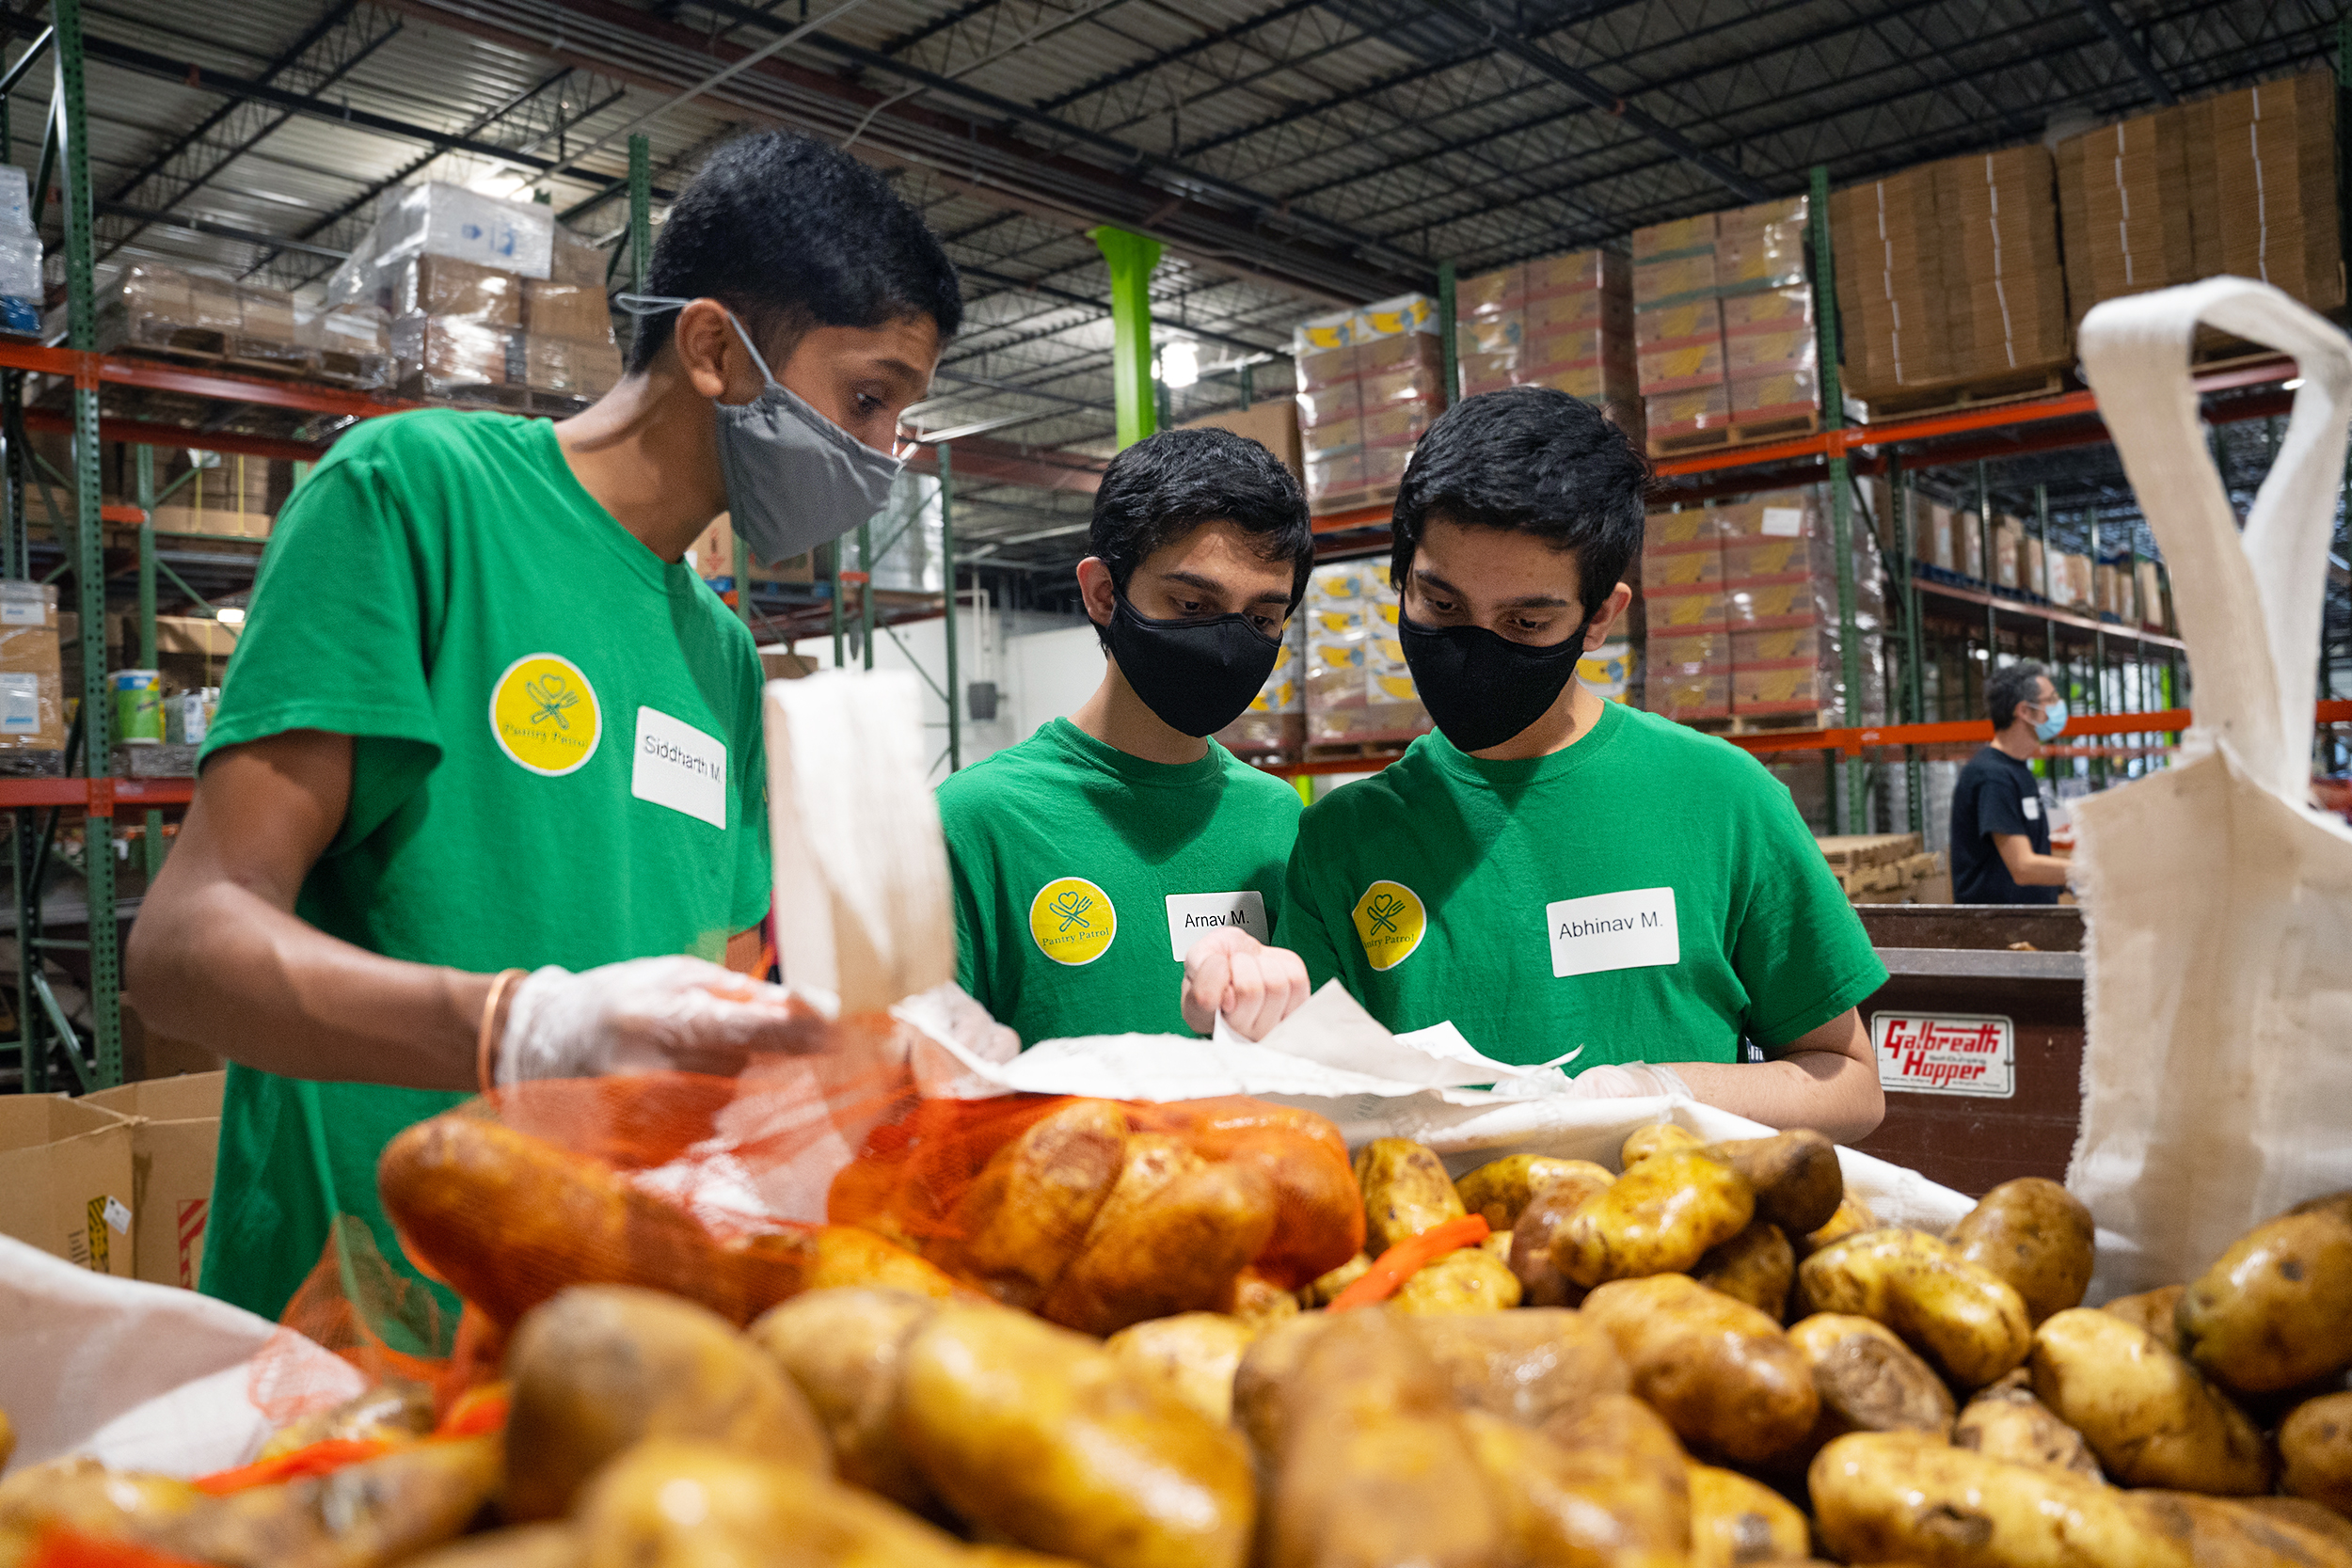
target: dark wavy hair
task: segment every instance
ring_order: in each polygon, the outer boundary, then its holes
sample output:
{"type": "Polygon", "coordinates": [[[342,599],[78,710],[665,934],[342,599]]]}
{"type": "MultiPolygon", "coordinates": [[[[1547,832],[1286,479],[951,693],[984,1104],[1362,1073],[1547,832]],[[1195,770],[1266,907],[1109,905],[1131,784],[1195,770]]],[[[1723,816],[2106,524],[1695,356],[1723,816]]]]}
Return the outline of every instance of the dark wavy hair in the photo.
{"type": "Polygon", "coordinates": [[[1123,594],[1133,574],[1151,554],[1205,523],[1226,518],[1250,536],[1263,560],[1292,562],[1294,569],[1293,609],[1302,596],[1313,560],[1313,538],[1304,494],[1292,471],[1260,442],[1219,428],[1180,428],[1161,432],[1121,450],[1107,466],[1095,498],[1089,531],[1089,551],[1108,566],[1114,586],[1123,594]]]}

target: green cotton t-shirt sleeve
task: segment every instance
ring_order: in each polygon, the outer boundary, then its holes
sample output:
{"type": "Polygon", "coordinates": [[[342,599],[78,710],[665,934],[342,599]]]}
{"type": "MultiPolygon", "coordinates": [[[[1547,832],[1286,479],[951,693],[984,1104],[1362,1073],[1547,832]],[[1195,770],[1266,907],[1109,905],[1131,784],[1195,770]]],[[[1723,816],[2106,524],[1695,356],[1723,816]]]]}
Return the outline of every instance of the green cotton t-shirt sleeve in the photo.
{"type": "Polygon", "coordinates": [[[1787,789],[1755,791],[1748,831],[1741,835],[1744,905],[1729,958],[1750,998],[1746,1022],[1752,1037],[1769,1050],[1781,1048],[1856,1006],[1885,983],[1888,974],[1787,789]]]}
{"type": "Polygon", "coordinates": [[[765,682],[755,647],[750,649],[744,675],[745,693],[731,748],[737,772],[734,809],[738,814],[734,841],[736,856],[734,924],[738,932],[756,926],[770,914],[774,895],[771,858],[771,837],[765,770],[764,700],[765,682]]]}
{"type": "Polygon", "coordinates": [[[1303,821],[1299,836],[1287,864],[1281,915],[1274,933],[1276,945],[1296,952],[1305,965],[1311,989],[1318,990],[1331,979],[1343,977],[1339,951],[1312,886],[1307,865],[1311,828],[1303,821]]]}
{"type": "Polygon", "coordinates": [[[329,854],[356,843],[386,819],[439,761],[443,740],[427,683],[431,636],[425,582],[440,552],[415,531],[372,464],[361,460],[324,464],[297,488],[277,520],[199,766],[226,749],[297,730],[318,730],[355,736],[353,788],[345,822],[329,854]]]}

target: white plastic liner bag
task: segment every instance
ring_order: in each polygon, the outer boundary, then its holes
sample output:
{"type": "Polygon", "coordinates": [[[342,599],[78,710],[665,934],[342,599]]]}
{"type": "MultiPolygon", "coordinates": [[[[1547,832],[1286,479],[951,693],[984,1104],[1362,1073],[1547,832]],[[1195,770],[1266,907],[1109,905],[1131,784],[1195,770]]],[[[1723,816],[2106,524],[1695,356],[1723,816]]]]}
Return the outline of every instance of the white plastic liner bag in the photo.
{"type": "Polygon", "coordinates": [[[2100,304],[2081,327],[2081,356],[2127,474],[2170,570],[2177,615],[2193,673],[2195,722],[2172,768],[2077,803],[2076,884],[2085,907],[2088,990],[2082,1125],[2067,1184],[2090,1206],[2101,1229],[2093,1301],[2196,1278],[2246,1228],[2300,1200],[2352,1186],[2352,830],[2309,804],[2315,671],[2328,550],[2352,418],[2352,341],[2274,287],[2225,277],[2100,304]],[[2301,379],[2285,439],[2241,532],[2209,453],[2188,364],[2200,322],[2295,356],[2301,379]]]}

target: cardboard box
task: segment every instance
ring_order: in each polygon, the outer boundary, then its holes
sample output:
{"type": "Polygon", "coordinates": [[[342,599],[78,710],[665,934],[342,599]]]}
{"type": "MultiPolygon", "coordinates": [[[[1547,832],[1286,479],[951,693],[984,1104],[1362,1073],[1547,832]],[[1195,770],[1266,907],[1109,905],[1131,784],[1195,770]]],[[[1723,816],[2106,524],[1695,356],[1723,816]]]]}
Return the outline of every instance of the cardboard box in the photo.
{"type": "Polygon", "coordinates": [[[390,340],[404,377],[421,377],[422,391],[437,393],[469,386],[526,385],[529,369],[526,336],[518,327],[411,312],[396,316],[390,324],[390,340]]]}
{"type": "Polygon", "coordinates": [[[515,273],[447,256],[427,254],[412,257],[389,270],[388,309],[394,316],[409,312],[511,328],[524,326],[524,279],[515,273]]]}
{"type": "Polygon", "coordinates": [[[2194,279],[2196,254],[2189,195],[2187,141],[2191,119],[2185,109],[2174,107],[2123,120],[2061,143],[2058,150],[2061,224],[2072,319],[2077,324],[2092,306],[2112,297],[2185,283],[2194,279]]]}
{"type": "Polygon", "coordinates": [[[0,749],[48,752],[62,751],[66,733],[61,660],[62,647],[56,585],[22,582],[0,583],[0,749]]]}
{"type": "Polygon", "coordinates": [[[77,1103],[101,1108],[124,1119],[131,1130],[135,1277],[153,1283],[194,1289],[199,1276],[219,1132],[225,1072],[215,1071],[135,1083],[85,1096],[77,1103]]]}
{"type": "Polygon", "coordinates": [[[601,285],[583,285],[532,279],[522,281],[520,324],[531,333],[580,341],[613,341],[608,295],[601,285]]]}
{"type": "Polygon", "coordinates": [[[1832,194],[1833,240],[1839,261],[1836,277],[1849,389],[1863,398],[1948,379],[1953,371],[1945,279],[1945,238],[1937,211],[1932,167],[1924,166],[1832,194]]]}
{"type": "Polygon", "coordinates": [[[1300,429],[1299,405],[1295,400],[1277,399],[1254,403],[1250,408],[1230,410],[1184,421],[1184,428],[1216,428],[1227,430],[1260,443],[1297,474],[1303,472],[1303,452],[1300,429]]]}
{"type": "Polygon", "coordinates": [[[2345,301],[2335,181],[2336,85],[2332,74],[2318,71],[2230,93],[2189,106],[2184,141],[2188,162],[2192,239],[2199,275],[2230,274],[2267,281],[2317,309],[2332,309],[2345,301]]]}
{"type": "Polygon", "coordinates": [[[97,1273],[129,1278],[135,1275],[135,1174],[132,1124],[112,1111],[56,1096],[0,1095],[0,1231],[97,1273]]]}
{"type": "Polygon", "coordinates": [[[2055,163],[2046,149],[2032,145],[1952,159],[1931,166],[1947,253],[1957,265],[1947,295],[1957,375],[1995,375],[2066,362],[2072,350],[2059,249],[2055,163]]]}
{"type": "Polygon", "coordinates": [[[594,399],[611,390],[621,375],[619,352],[609,338],[578,340],[547,336],[535,331],[525,333],[525,370],[522,383],[530,388],[594,399]]]}

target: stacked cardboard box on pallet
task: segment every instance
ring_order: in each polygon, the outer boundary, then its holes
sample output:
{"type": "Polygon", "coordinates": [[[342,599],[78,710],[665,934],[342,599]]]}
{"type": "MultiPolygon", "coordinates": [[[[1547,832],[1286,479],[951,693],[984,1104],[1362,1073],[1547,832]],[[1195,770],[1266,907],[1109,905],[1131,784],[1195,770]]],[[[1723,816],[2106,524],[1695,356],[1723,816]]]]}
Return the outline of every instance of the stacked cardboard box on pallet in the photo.
{"type": "Polygon", "coordinates": [[[1305,738],[1309,745],[1402,742],[1431,727],[1404,659],[1398,626],[1399,602],[1383,562],[1327,562],[1312,569],[1299,614],[1303,619],[1305,738]]]}
{"type": "Polygon", "coordinates": [[[1942,853],[1925,850],[1918,833],[1820,836],[1816,841],[1845,893],[1854,903],[1947,903],[1953,901],[1949,876],[1942,853]]]}
{"type": "Polygon", "coordinates": [[[2206,100],[2185,106],[2187,174],[2197,275],[2231,274],[2266,281],[2316,309],[2332,309],[2345,302],[2335,179],[2337,85],[2332,73],[2318,71],[2206,100]]]}
{"type": "Polygon", "coordinates": [[[0,580],[0,774],[61,774],[66,733],[61,639],[56,585],[0,580]]]}
{"type": "Polygon", "coordinates": [[[98,345],[103,352],[133,351],[215,361],[230,369],[326,378],[363,388],[388,385],[390,367],[383,349],[385,326],[380,313],[362,303],[315,312],[298,308],[290,293],[150,262],[125,265],[100,304],[97,321],[98,345]]]}
{"type": "Polygon", "coordinates": [[[1730,716],[1732,660],[1728,612],[1723,585],[1724,557],[1720,516],[1714,507],[1691,507],[1650,514],[1646,518],[1640,568],[1642,603],[1646,631],[1643,668],[1645,708],[1686,722],[1730,716]]]}
{"type": "Polygon", "coordinates": [[[1292,615],[1276,665],[1247,710],[1216,737],[1230,750],[1246,756],[1298,755],[1305,741],[1305,706],[1303,678],[1308,615],[1303,611],[1292,615]]]}
{"type": "Polygon", "coordinates": [[[1546,386],[1601,406],[1623,427],[1641,436],[1629,267],[1624,256],[1590,249],[1547,258],[1467,277],[1456,285],[1456,350],[1462,397],[1518,386],[1546,386]]]}
{"type": "Polygon", "coordinates": [[[1638,230],[1633,236],[1632,283],[1638,374],[1653,453],[1676,451],[1736,425],[1751,436],[1808,431],[1819,407],[1818,366],[1805,262],[1809,198],[1799,197],[1638,230]]]}
{"type": "Polygon", "coordinates": [[[2070,312],[2076,325],[2093,306],[2106,299],[2192,281],[2197,275],[2188,180],[2187,116],[2174,108],[2125,119],[2059,143],[2056,156],[2070,312]]]}
{"type": "MultiPolygon", "coordinates": [[[[1810,487],[1760,494],[1715,508],[1724,548],[1724,588],[1730,649],[1732,712],[1736,715],[1837,724],[1845,721],[1846,684],[1839,602],[1839,573],[1832,520],[1819,490],[1810,487]]],[[[1875,723],[1884,716],[1885,681],[1879,633],[1885,621],[1884,591],[1873,535],[1857,526],[1850,532],[1862,721],[1875,723]]]]}
{"type": "Polygon", "coordinates": [[[1443,356],[1435,302],[1426,295],[1409,294],[1354,310],[1311,319],[1294,330],[1298,414],[1310,510],[1318,515],[1391,499],[1419,436],[1443,408],[1443,356]]]}
{"type": "Polygon", "coordinates": [[[1949,276],[1945,290],[1953,375],[1969,380],[2044,372],[2067,362],[2072,351],[2057,214],[2052,198],[2053,161],[2046,148],[2033,145],[1955,158],[1930,166],[1949,276]]]}

